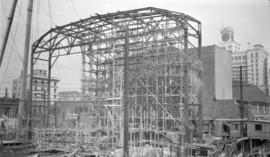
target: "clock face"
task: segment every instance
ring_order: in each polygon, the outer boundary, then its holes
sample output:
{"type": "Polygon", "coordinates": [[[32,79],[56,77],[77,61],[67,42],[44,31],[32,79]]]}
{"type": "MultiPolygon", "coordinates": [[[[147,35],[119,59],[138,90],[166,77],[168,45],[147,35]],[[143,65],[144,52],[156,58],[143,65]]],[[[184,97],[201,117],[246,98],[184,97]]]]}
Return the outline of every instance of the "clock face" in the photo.
{"type": "Polygon", "coordinates": [[[228,33],[224,33],[222,36],[222,40],[225,42],[229,40],[230,39],[230,35],[228,33]]]}

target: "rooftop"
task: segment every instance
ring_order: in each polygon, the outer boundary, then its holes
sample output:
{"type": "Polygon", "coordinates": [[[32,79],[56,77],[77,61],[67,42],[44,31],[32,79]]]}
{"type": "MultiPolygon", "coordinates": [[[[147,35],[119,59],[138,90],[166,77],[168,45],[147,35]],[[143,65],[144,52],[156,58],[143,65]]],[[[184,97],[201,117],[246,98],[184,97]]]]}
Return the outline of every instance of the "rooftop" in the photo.
{"type": "MultiPolygon", "coordinates": [[[[261,90],[255,85],[243,83],[243,100],[249,102],[255,102],[268,103],[270,102],[270,98],[261,90]]],[[[240,100],[240,81],[233,81],[233,97],[237,99],[238,100],[240,100]]]]}

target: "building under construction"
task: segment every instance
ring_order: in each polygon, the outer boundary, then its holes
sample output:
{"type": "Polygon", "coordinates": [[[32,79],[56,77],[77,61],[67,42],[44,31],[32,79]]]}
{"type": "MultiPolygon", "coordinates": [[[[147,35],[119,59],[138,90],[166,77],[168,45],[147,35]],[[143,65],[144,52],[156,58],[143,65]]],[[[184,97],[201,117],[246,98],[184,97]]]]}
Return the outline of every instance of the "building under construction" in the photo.
{"type": "MultiPolygon", "coordinates": [[[[81,54],[82,60],[82,84],[83,102],[63,102],[51,101],[48,96],[48,101],[36,101],[30,102],[26,109],[24,117],[30,117],[25,120],[26,127],[35,133],[29,136],[39,144],[75,143],[90,146],[92,152],[113,153],[117,154],[123,148],[125,153],[128,149],[132,156],[145,156],[145,152],[149,152],[149,149],[156,152],[162,152],[165,157],[168,152],[172,155],[181,154],[190,142],[200,142],[202,135],[202,108],[200,104],[201,64],[200,58],[201,44],[201,22],[190,16],[182,13],[152,7],[144,8],[92,16],[69,24],[53,28],[39,38],[32,46],[31,65],[31,76],[40,63],[47,64],[48,78],[47,85],[50,85],[51,72],[59,57],[68,55],[81,54]]],[[[33,88],[34,82],[30,80],[30,91],[33,88]]],[[[51,87],[46,89],[49,96],[51,87]]]]}
{"type": "MultiPolygon", "coordinates": [[[[180,157],[207,156],[211,157],[230,156],[270,156],[270,144],[269,97],[263,93],[260,89],[250,85],[243,85],[242,64],[239,68],[239,82],[232,82],[231,73],[231,67],[232,63],[231,52],[215,45],[201,47],[201,26],[199,21],[185,14],[151,7],[92,16],[88,18],[53,28],[39,38],[32,46],[30,78],[28,74],[28,57],[31,28],[31,17],[33,5],[33,0],[29,0],[25,44],[25,51],[22,76],[17,82],[21,84],[19,89],[20,99],[8,99],[8,94],[2,99],[0,117],[0,156],[63,156],[134,157],[180,157]],[[81,56],[81,81],[77,81],[81,86],[81,92],[65,91],[62,95],[64,99],[57,99],[57,84],[59,80],[52,77],[56,64],[65,56],[81,56]],[[36,75],[38,71],[43,74],[41,78],[36,75]],[[45,65],[45,69],[39,67],[45,65]]],[[[2,61],[17,1],[14,0],[1,50],[0,65],[2,61]]]]}

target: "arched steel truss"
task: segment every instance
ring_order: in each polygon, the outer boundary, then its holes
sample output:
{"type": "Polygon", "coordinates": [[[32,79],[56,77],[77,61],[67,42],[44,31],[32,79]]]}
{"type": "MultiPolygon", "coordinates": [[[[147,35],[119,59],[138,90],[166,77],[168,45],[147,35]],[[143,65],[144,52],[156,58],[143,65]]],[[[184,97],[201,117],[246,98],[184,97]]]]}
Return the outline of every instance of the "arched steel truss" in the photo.
{"type": "MultiPolygon", "coordinates": [[[[123,87],[125,44],[126,31],[128,28],[128,49],[129,53],[128,66],[128,92],[131,134],[130,139],[133,145],[142,145],[143,140],[150,140],[158,142],[163,135],[169,132],[184,134],[184,130],[190,129],[191,123],[184,120],[190,119],[189,114],[183,114],[184,110],[194,115],[193,120],[198,120],[197,110],[196,105],[199,104],[199,93],[201,66],[200,60],[201,38],[201,22],[183,13],[150,7],[138,9],[105,14],[101,15],[97,14],[88,18],[53,28],[43,35],[32,45],[31,72],[39,62],[44,62],[48,63],[48,69],[49,79],[51,76],[51,70],[58,57],[75,54],[82,54],[83,75],[82,82],[82,91],[84,95],[84,100],[89,100],[89,105],[90,103],[100,104],[102,109],[100,117],[106,116],[105,120],[100,120],[100,129],[110,129],[110,135],[118,139],[114,141],[121,141],[121,123],[118,119],[122,116],[123,96],[123,87]]],[[[50,96],[50,88],[48,88],[48,93],[50,96]]],[[[116,146],[122,145],[116,142],[116,146]]],[[[154,145],[160,145],[153,142],[154,145]]]]}

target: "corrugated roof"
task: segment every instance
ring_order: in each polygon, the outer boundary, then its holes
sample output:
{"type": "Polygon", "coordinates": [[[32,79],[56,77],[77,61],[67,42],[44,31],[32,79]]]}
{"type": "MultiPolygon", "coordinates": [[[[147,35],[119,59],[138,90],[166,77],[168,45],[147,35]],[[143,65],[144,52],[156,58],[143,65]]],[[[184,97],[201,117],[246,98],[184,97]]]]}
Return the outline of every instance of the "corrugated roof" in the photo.
{"type": "MultiPolygon", "coordinates": [[[[270,98],[261,90],[256,86],[251,84],[248,84],[244,83],[243,86],[243,100],[245,101],[252,102],[256,102],[269,103],[270,98]]],[[[233,97],[237,99],[238,100],[240,100],[240,82],[238,81],[233,81],[233,97]]]]}

